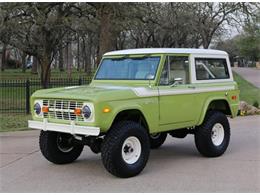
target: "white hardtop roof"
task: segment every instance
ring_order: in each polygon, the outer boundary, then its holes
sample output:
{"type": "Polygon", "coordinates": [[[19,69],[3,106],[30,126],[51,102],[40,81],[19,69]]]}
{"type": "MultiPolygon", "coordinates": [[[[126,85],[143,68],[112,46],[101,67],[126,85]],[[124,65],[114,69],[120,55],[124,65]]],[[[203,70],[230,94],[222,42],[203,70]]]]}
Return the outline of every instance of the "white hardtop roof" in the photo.
{"type": "Polygon", "coordinates": [[[171,53],[176,54],[199,54],[208,55],[228,55],[225,51],[209,49],[203,49],[185,48],[141,48],[139,49],[134,49],[120,50],[108,52],[104,54],[105,56],[114,55],[121,55],[140,54],[167,54],[171,53]]]}

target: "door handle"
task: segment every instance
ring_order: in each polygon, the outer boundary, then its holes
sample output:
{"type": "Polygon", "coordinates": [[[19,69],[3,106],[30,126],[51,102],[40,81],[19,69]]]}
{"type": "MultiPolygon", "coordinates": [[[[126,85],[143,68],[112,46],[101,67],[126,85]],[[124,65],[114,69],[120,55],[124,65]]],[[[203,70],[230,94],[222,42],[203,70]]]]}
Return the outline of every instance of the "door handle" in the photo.
{"type": "Polygon", "coordinates": [[[188,88],[193,89],[197,88],[194,86],[188,86],[188,88]]]}

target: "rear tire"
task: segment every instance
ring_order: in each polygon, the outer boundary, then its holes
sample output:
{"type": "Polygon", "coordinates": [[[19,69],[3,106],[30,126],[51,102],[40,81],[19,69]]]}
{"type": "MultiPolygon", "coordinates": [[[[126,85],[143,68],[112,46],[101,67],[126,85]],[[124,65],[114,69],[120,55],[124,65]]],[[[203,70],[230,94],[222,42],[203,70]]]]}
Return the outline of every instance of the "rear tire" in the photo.
{"type": "Polygon", "coordinates": [[[157,133],[155,134],[150,134],[150,143],[151,149],[155,149],[160,147],[165,141],[167,137],[167,133],[157,133]]]}
{"type": "Polygon", "coordinates": [[[230,128],[229,123],[227,117],[223,113],[216,111],[209,111],[206,116],[204,120],[203,124],[196,128],[195,133],[195,143],[198,150],[201,154],[207,157],[217,157],[223,154],[226,150],[229,144],[230,138],[230,128]]]}
{"type": "Polygon", "coordinates": [[[49,131],[41,131],[40,135],[39,144],[41,152],[46,159],[51,162],[57,164],[63,164],[70,163],[77,159],[80,155],[82,151],[84,146],[79,144],[75,144],[73,141],[74,139],[72,135],[64,133],[53,132],[49,131]]]}
{"type": "Polygon", "coordinates": [[[118,177],[125,178],[132,177],[138,175],[144,168],[147,162],[149,157],[150,149],[149,137],[146,131],[140,124],[130,121],[124,121],[114,124],[105,137],[101,150],[101,155],[103,164],[107,171],[114,175],[118,177]]]}

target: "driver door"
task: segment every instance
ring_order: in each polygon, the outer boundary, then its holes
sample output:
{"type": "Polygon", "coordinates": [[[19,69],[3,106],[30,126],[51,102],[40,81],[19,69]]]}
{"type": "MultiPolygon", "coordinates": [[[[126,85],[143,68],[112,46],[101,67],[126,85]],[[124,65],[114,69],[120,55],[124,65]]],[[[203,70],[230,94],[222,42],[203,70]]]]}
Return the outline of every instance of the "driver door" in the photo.
{"type": "Polygon", "coordinates": [[[195,120],[195,114],[191,112],[194,105],[195,99],[195,94],[193,93],[195,89],[190,83],[190,69],[189,56],[172,56],[170,55],[166,57],[163,69],[161,74],[159,86],[159,101],[160,109],[159,107],[160,119],[160,125],[166,125],[177,124],[181,123],[186,124],[191,122],[195,120]]]}

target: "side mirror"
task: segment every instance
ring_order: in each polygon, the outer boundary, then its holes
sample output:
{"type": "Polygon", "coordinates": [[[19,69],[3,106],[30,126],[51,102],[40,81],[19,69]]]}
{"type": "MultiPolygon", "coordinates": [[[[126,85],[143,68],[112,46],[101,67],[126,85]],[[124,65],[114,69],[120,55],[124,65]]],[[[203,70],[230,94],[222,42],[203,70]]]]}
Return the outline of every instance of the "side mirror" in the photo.
{"type": "Polygon", "coordinates": [[[174,81],[174,83],[170,86],[173,87],[183,82],[183,79],[181,78],[175,78],[174,81]]]}
{"type": "Polygon", "coordinates": [[[148,78],[149,82],[149,86],[151,89],[151,80],[154,79],[154,75],[150,74],[149,73],[146,77],[147,80],[148,78]]]}

